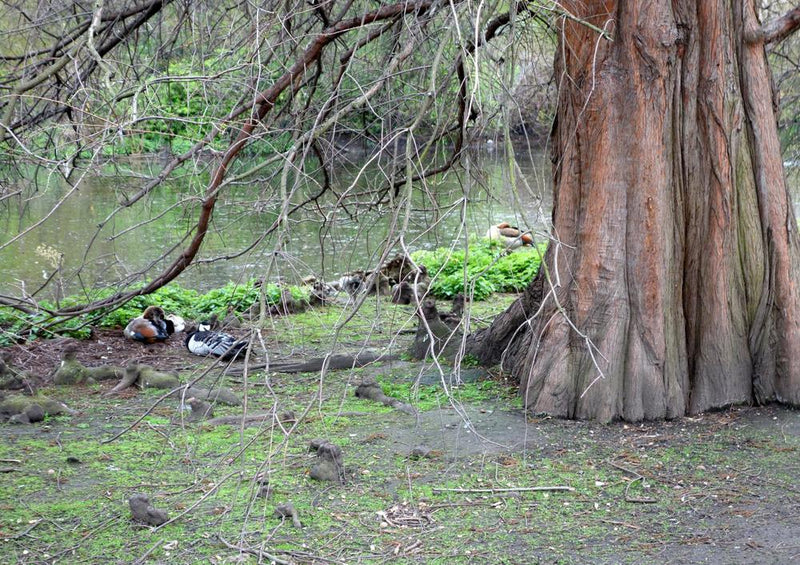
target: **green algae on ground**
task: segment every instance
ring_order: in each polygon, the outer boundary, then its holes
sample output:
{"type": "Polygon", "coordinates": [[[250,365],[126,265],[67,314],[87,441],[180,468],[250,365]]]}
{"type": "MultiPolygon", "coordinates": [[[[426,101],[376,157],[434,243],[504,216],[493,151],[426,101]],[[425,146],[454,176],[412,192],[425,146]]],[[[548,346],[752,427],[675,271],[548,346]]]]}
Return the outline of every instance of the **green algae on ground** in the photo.
{"type": "MultiPolygon", "coordinates": [[[[251,411],[294,412],[298,419],[214,426],[186,421],[180,398],[162,398],[162,391],[127,392],[123,397],[103,396],[109,385],[51,387],[46,393],[80,411],[30,426],[0,425],[0,509],[0,545],[5,560],[21,563],[59,562],[240,563],[270,562],[270,555],[292,563],[647,563],[669,556],[677,562],[788,562],[794,553],[790,542],[800,533],[794,510],[800,502],[793,485],[798,472],[797,451],[800,446],[800,413],[779,408],[741,409],[669,422],[607,425],[529,418],[521,410],[515,387],[492,373],[397,360],[359,369],[294,375],[258,372],[231,381],[219,370],[197,382],[202,386],[231,386],[251,411]],[[316,456],[307,447],[316,438],[326,439],[342,448],[345,480],[343,485],[319,484],[308,477],[316,456]],[[132,522],[126,500],[139,491],[176,521],[155,530],[132,522]],[[376,378],[384,393],[413,405],[420,412],[413,416],[353,395],[357,385],[369,377],[376,378]],[[300,530],[273,514],[278,504],[292,502],[304,527],[300,530]],[[531,487],[571,487],[572,491],[532,491],[531,487]]],[[[294,317],[273,321],[280,335],[268,335],[288,351],[309,350],[302,340],[310,336],[332,344],[334,337],[323,332],[344,307],[323,308],[324,325],[294,317]]],[[[357,343],[379,334],[371,317],[391,309],[381,303],[339,342],[357,343]]],[[[237,416],[246,408],[216,404],[217,415],[237,416]]],[[[397,319],[410,313],[405,307],[392,307],[397,319]]],[[[386,327],[403,327],[386,318],[386,327]]]]}

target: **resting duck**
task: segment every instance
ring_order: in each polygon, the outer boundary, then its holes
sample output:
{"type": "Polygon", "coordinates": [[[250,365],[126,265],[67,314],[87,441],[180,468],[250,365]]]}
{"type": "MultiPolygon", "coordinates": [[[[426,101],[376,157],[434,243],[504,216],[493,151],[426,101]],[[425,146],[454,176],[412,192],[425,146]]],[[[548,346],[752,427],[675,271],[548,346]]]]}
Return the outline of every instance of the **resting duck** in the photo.
{"type": "Polygon", "coordinates": [[[167,329],[167,333],[170,335],[174,333],[181,332],[186,328],[186,324],[185,320],[181,317],[177,315],[173,314],[168,314],[164,319],[167,329]]]}
{"type": "Polygon", "coordinates": [[[344,275],[337,281],[333,284],[333,288],[346,292],[349,296],[354,297],[365,289],[365,285],[366,277],[364,271],[357,271],[344,275]]]}
{"type": "MultiPolygon", "coordinates": [[[[302,279],[302,285],[309,289],[309,305],[313,306],[326,305],[331,297],[335,295],[337,291],[334,284],[330,284],[316,278],[316,277],[312,275],[302,279]]],[[[337,281],[336,285],[338,285],[340,281],[337,281]]]]}
{"type": "Polygon", "coordinates": [[[149,344],[168,339],[170,334],[163,309],[156,306],[148,306],[141,316],[131,320],[124,330],[124,335],[129,339],[149,344]]]}
{"type": "Polygon", "coordinates": [[[501,241],[508,247],[513,249],[526,245],[533,245],[533,239],[530,232],[524,232],[506,222],[502,222],[494,226],[491,226],[487,232],[486,237],[492,240],[501,241]]]}
{"type": "Polygon", "coordinates": [[[351,297],[355,297],[362,293],[383,295],[387,295],[391,294],[391,287],[388,277],[379,271],[367,271],[359,270],[344,275],[337,281],[329,285],[335,290],[345,291],[351,297]]]}
{"type": "Polygon", "coordinates": [[[235,337],[226,333],[208,330],[191,332],[187,336],[184,343],[188,350],[192,353],[199,356],[214,356],[219,357],[224,360],[231,360],[236,358],[243,353],[247,342],[245,341],[237,341],[235,337]]]}

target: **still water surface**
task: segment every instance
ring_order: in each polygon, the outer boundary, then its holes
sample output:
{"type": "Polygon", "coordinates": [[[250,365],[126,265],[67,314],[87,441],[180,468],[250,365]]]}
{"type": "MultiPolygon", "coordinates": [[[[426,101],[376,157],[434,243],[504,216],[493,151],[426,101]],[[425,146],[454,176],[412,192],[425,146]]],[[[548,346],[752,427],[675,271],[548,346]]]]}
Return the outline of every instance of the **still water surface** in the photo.
{"type": "MultiPolygon", "coordinates": [[[[408,225],[400,241],[390,206],[370,210],[355,205],[337,206],[333,192],[291,217],[280,231],[282,238],[280,244],[275,234],[263,235],[276,219],[281,205],[280,189],[274,180],[229,186],[221,195],[198,262],[176,280],[183,285],[203,291],[232,281],[264,276],[294,282],[312,273],[330,280],[347,271],[375,267],[389,237],[393,242],[391,254],[404,247],[409,251],[457,244],[472,235],[483,235],[490,224],[506,220],[544,232],[550,215],[549,162],[540,154],[519,153],[516,158],[520,174],[510,175],[509,158],[495,152],[481,151],[469,156],[469,172],[454,172],[415,188],[409,215],[399,214],[398,223],[408,225]]],[[[17,182],[10,188],[21,189],[22,195],[2,200],[0,213],[0,294],[19,296],[35,292],[49,278],[53,279],[39,297],[47,298],[125,282],[146,280],[138,272],[151,268],[150,276],[165,266],[186,244],[185,231],[193,226],[208,173],[195,171],[167,182],[134,206],[114,212],[124,198],[134,195],[159,169],[157,163],[141,160],[105,167],[102,174],[86,175],[72,192],[57,175],[40,174],[17,182]],[[45,216],[47,220],[30,230],[45,216]]],[[[367,203],[382,174],[378,164],[337,168],[332,182],[335,194],[358,194],[360,202],[367,203]]],[[[318,189],[311,185],[304,187],[291,199],[295,204],[318,189]]]]}

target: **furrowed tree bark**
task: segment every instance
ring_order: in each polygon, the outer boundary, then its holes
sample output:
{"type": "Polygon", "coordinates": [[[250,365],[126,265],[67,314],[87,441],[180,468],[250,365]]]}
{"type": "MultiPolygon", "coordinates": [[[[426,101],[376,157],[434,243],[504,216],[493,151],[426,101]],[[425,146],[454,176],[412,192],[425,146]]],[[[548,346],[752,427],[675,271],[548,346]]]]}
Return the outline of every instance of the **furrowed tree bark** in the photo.
{"type": "Polygon", "coordinates": [[[758,35],[759,25],[752,2],[684,0],[671,2],[566,2],[563,7],[578,20],[563,19],[556,66],[560,81],[557,121],[552,138],[554,157],[554,228],[560,243],[550,245],[542,271],[523,297],[471,344],[471,352],[485,361],[497,361],[499,346],[505,346],[503,364],[519,378],[526,407],[533,412],[571,418],[639,420],[669,418],[739,403],[779,401],[796,404],[800,401],[800,333],[798,329],[798,246],[797,226],[784,181],[770,82],[763,41],[744,41],[758,35]],[[613,33],[611,43],[578,19],[613,33]]]}

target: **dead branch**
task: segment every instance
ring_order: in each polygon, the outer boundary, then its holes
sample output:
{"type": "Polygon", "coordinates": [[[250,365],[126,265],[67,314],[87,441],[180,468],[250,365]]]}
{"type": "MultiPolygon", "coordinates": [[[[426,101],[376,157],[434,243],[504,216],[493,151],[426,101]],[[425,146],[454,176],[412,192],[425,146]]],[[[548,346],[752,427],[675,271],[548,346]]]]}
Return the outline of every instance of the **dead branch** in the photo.
{"type": "Polygon", "coordinates": [[[195,227],[193,238],[177,259],[149,283],[140,289],[119,293],[107,298],[92,303],[84,307],[65,309],[63,313],[85,312],[121,304],[137,296],[149,294],[169,283],[182,273],[194,259],[199,251],[208,229],[219,194],[219,190],[233,161],[252,138],[253,133],[258,125],[273,108],[279,96],[305,74],[306,70],[313,67],[313,63],[321,56],[325,47],[349,31],[356,30],[373,23],[393,18],[399,15],[414,13],[419,16],[425,13],[432,4],[432,0],[421,0],[417,2],[389,5],[351,19],[341,21],[319,33],[302,55],[288,70],[269,87],[255,96],[252,104],[247,108],[251,114],[240,130],[235,140],[226,151],[213,172],[203,200],[199,217],[195,227]]]}
{"type": "Polygon", "coordinates": [[[510,492],[547,492],[551,491],[558,492],[574,492],[575,488],[567,486],[542,486],[540,487],[521,487],[499,488],[432,488],[434,492],[472,493],[483,493],[494,494],[510,492]]]}

